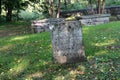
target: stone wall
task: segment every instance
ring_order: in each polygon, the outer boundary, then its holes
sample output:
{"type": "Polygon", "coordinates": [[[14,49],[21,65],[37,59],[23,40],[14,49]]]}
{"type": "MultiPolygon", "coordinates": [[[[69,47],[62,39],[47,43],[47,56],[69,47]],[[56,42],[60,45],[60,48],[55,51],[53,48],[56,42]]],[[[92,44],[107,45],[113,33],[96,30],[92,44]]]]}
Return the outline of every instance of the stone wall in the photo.
{"type": "Polygon", "coordinates": [[[56,20],[59,22],[51,22],[51,27],[50,27],[51,29],[52,41],[54,54],[53,55],[56,62],[63,63],[67,63],[80,62],[84,60],[85,59],[85,55],[83,43],[82,38],[82,32],[81,25],[79,21],[72,21],[56,20]]]}
{"type": "Polygon", "coordinates": [[[86,26],[93,25],[102,24],[110,22],[109,21],[110,14],[101,14],[99,15],[98,14],[94,15],[82,16],[80,22],[81,20],[81,24],[86,26]]]}
{"type": "Polygon", "coordinates": [[[120,15],[117,15],[117,19],[120,20],[120,15]]]}
{"type": "MultiPolygon", "coordinates": [[[[87,25],[85,26],[94,25],[108,23],[109,21],[110,14],[102,14],[98,15],[91,15],[79,17],[81,18],[80,21],[82,25],[87,25]]],[[[51,31],[49,29],[50,24],[55,23],[56,23],[56,21],[54,18],[50,18],[52,19],[47,19],[35,21],[32,21],[31,28],[32,32],[34,33],[38,33],[47,31],[51,31]]],[[[61,22],[63,18],[61,18],[57,20],[59,22],[60,20],[61,22]]]]}
{"type": "Polygon", "coordinates": [[[43,19],[45,20],[32,21],[31,24],[32,22],[31,27],[32,33],[39,33],[47,31],[49,31],[49,25],[50,23],[48,19],[43,19]]]}

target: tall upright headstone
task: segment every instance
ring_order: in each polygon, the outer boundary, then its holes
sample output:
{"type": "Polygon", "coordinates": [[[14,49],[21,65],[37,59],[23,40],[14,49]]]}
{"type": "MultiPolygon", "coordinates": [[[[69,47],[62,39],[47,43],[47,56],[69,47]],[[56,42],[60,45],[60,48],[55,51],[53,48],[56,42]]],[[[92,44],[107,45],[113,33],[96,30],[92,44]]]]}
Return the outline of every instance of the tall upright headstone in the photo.
{"type": "Polygon", "coordinates": [[[82,28],[80,22],[76,20],[74,21],[67,21],[63,19],[54,19],[50,20],[50,26],[52,38],[53,50],[54,51],[53,56],[56,62],[63,64],[66,63],[71,63],[80,62],[85,60],[85,54],[83,42],[82,37],[82,28]]]}

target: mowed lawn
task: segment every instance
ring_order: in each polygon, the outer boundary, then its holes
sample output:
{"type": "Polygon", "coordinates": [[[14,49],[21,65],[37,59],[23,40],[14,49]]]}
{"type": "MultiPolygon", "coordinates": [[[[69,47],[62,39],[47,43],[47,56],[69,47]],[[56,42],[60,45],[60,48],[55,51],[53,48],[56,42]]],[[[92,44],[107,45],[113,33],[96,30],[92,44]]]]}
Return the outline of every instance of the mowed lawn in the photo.
{"type": "Polygon", "coordinates": [[[17,23],[1,24],[0,27],[0,31],[5,31],[9,32],[0,37],[0,80],[120,80],[120,21],[116,21],[118,22],[112,22],[105,24],[94,26],[89,26],[87,27],[83,26],[83,39],[85,47],[86,57],[87,55],[87,61],[78,63],[61,65],[57,63],[54,63],[52,56],[53,53],[51,41],[51,37],[49,32],[45,32],[37,34],[31,34],[27,33],[27,30],[29,25],[25,23],[20,23],[22,24],[17,23]],[[14,36],[11,34],[15,33],[14,36]]]}

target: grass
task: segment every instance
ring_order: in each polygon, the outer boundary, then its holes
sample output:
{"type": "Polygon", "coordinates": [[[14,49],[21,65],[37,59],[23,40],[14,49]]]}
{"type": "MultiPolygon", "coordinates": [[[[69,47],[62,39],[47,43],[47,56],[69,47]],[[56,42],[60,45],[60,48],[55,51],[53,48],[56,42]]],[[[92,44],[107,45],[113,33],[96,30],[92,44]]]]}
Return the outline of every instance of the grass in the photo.
{"type": "Polygon", "coordinates": [[[76,63],[72,64],[61,65],[53,62],[52,55],[53,51],[49,32],[46,32],[38,34],[27,34],[25,26],[29,25],[27,24],[22,22],[21,24],[17,23],[1,24],[0,26],[0,30],[7,30],[9,25],[13,26],[11,30],[10,26],[9,29],[10,33],[15,30],[18,30],[22,32],[26,32],[20,35],[8,36],[1,38],[0,39],[0,80],[120,80],[120,30],[120,23],[119,21],[117,22],[113,22],[106,24],[99,25],[95,26],[83,27],[83,37],[85,48],[87,59],[87,61],[85,62],[76,63]]]}

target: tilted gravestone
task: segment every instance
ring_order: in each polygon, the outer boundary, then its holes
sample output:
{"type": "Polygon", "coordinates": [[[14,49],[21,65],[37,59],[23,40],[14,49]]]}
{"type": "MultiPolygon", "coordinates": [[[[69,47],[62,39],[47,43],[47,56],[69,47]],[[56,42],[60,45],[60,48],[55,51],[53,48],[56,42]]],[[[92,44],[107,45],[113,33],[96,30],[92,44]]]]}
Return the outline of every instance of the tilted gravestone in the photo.
{"type": "Polygon", "coordinates": [[[63,19],[53,19],[51,20],[50,21],[50,26],[52,38],[53,49],[54,53],[53,56],[56,62],[58,62],[62,64],[65,63],[69,63],[80,62],[84,60],[85,60],[85,54],[83,42],[82,37],[82,29],[81,25],[79,21],[66,21],[63,19]]]}

